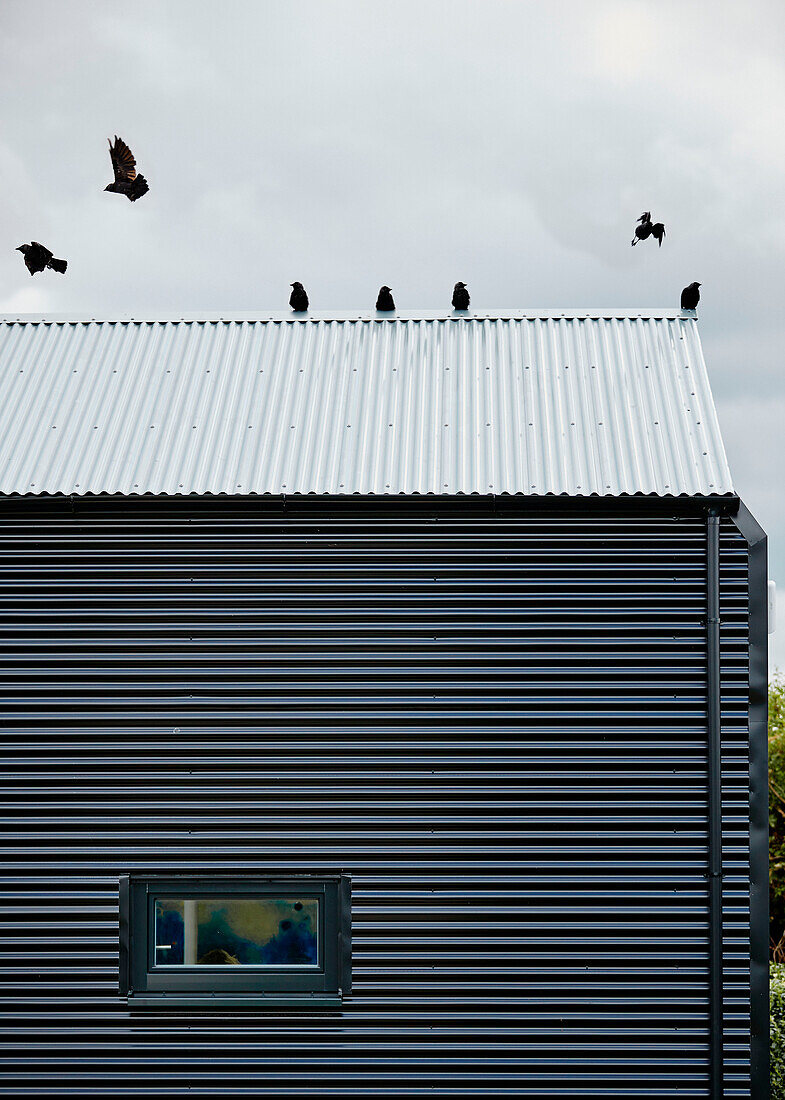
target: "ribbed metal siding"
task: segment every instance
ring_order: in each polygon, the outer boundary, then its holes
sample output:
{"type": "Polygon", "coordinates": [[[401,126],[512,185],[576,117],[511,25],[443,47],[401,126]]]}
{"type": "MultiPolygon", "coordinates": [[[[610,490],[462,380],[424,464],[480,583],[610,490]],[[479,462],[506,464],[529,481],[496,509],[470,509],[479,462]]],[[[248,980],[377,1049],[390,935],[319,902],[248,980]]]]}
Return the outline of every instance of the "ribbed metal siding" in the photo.
{"type": "MultiPolygon", "coordinates": [[[[27,1094],[105,1094],[671,1096],[707,1095],[706,740],[706,531],[701,515],[495,515],[480,507],[440,514],[422,507],[301,506],[293,512],[271,503],[85,502],[73,517],[31,501],[5,510],[0,555],[0,636],[9,779],[6,798],[5,1047],[7,1087],[27,1094]],[[353,874],[354,990],[342,1013],[311,1017],[130,1014],[117,997],[117,875],[124,871],[335,870],[353,874]]],[[[727,1095],[748,1096],[748,976],[745,897],[744,560],[730,526],[723,541],[724,668],[728,671],[725,798],[727,1095]]]]}
{"type": "Polygon", "coordinates": [[[722,524],[720,547],[721,577],[720,615],[721,619],[723,811],[723,962],[725,985],[723,1003],[725,1046],[724,1070],[727,1095],[750,1096],[750,801],[748,708],[749,692],[749,566],[747,545],[730,520],[722,524]]]}

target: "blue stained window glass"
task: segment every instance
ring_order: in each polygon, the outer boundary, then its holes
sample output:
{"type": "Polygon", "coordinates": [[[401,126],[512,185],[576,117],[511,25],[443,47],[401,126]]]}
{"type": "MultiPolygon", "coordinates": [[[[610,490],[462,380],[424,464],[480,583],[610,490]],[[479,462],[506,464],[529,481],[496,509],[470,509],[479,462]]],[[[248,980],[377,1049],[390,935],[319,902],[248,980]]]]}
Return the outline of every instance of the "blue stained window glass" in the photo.
{"type": "Polygon", "coordinates": [[[155,961],[157,966],[231,965],[248,966],[314,966],[318,964],[318,936],[319,902],[314,898],[265,897],[250,898],[173,899],[157,898],[155,904],[155,961]]]}

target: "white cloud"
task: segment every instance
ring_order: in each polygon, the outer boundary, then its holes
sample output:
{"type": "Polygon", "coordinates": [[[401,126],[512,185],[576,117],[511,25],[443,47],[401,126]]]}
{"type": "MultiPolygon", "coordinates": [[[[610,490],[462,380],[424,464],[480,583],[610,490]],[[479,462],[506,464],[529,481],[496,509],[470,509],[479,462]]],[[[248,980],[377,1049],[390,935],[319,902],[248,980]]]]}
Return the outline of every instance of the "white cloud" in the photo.
{"type": "Polygon", "coordinates": [[[19,289],[0,301],[0,311],[5,314],[38,313],[43,313],[47,311],[50,300],[45,290],[39,286],[30,285],[19,289]]]}
{"type": "Polygon", "coordinates": [[[665,43],[663,22],[657,17],[657,11],[649,4],[632,0],[616,0],[614,2],[597,5],[594,16],[587,29],[588,46],[585,62],[587,71],[595,78],[621,85],[635,84],[657,75],[660,62],[660,51],[665,43]]]}

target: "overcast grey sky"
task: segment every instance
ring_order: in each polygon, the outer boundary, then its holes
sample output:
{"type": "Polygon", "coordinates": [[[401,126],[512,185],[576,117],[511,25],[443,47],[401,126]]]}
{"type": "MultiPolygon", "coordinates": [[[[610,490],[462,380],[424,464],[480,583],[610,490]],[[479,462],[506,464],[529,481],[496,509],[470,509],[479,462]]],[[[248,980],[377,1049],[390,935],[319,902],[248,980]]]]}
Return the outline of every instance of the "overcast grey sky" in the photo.
{"type": "Polygon", "coordinates": [[[695,279],[703,283],[699,325],[736,487],[770,535],[771,576],[781,584],[777,661],[785,669],[785,372],[782,361],[785,278],[785,6],[779,1],[630,0],[464,0],[267,2],[0,0],[0,177],[0,312],[268,311],[285,308],[291,280],[303,280],[316,310],[371,308],[380,283],[392,285],[401,309],[447,307],[453,282],[466,280],[477,308],[677,305],[681,288],[695,279]],[[151,192],[134,206],[101,190],[111,179],[106,138],[118,133],[130,144],[151,192]],[[38,239],[69,260],[68,276],[29,277],[14,246],[38,239]],[[629,248],[635,218],[645,208],[668,225],[664,246],[629,248]]]}

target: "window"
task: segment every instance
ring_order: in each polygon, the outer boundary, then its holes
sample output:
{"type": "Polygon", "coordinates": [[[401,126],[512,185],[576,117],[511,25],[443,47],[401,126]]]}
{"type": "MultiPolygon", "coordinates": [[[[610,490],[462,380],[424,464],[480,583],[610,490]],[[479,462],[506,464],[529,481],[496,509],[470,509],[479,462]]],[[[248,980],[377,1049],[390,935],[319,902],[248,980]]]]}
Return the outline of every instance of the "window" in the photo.
{"type": "Polygon", "coordinates": [[[337,1008],[350,988],[350,881],[346,875],[281,878],[226,877],[202,878],[132,874],[120,878],[120,991],[131,1006],[167,1008],[337,1008]]]}

